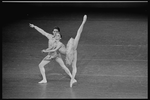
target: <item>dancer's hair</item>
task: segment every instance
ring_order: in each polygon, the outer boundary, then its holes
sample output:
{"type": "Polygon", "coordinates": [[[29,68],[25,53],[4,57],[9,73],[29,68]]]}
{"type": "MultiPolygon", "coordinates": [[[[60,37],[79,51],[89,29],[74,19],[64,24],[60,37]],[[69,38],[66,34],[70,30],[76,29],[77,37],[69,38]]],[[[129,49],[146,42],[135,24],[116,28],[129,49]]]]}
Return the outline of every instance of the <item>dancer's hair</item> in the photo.
{"type": "Polygon", "coordinates": [[[57,26],[56,25],[53,29],[53,30],[56,29],[60,32],[60,28],[57,26]]]}
{"type": "Polygon", "coordinates": [[[62,34],[60,32],[60,28],[57,26],[56,25],[53,29],[53,30],[56,29],[58,30],[61,37],[62,39],[62,34]]]}

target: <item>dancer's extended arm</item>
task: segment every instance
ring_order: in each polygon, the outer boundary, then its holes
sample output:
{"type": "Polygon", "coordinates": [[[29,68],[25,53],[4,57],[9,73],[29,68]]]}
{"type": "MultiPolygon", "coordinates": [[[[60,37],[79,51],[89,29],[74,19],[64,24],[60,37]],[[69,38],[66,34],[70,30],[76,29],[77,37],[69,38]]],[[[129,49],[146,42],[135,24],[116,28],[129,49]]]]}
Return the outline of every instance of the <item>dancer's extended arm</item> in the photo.
{"type": "Polygon", "coordinates": [[[62,43],[58,43],[57,47],[56,48],[51,50],[52,49],[47,48],[46,50],[43,50],[43,52],[54,52],[58,50],[62,45],[62,43]]]}
{"type": "Polygon", "coordinates": [[[30,27],[33,28],[34,28],[43,35],[47,37],[48,39],[52,37],[52,35],[46,32],[42,29],[34,25],[29,23],[30,27]]]}

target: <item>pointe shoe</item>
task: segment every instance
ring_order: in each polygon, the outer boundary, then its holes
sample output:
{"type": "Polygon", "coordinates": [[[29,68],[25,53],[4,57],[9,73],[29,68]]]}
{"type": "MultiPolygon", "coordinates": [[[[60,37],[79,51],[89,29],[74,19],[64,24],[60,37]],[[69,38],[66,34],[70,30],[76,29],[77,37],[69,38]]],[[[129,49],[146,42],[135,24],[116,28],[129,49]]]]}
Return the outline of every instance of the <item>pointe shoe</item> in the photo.
{"type": "Polygon", "coordinates": [[[70,86],[71,88],[73,84],[77,82],[77,80],[73,79],[72,78],[70,82],[70,86]]]}
{"type": "Polygon", "coordinates": [[[47,83],[47,81],[45,80],[43,80],[41,81],[37,83],[47,83]]]}
{"type": "Polygon", "coordinates": [[[87,19],[87,15],[84,15],[83,19],[84,23],[87,19]]]}
{"type": "Polygon", "coordinates": [[[75,79],[74,78],[73,83],[76,83],[78,81],[75,79]]]}

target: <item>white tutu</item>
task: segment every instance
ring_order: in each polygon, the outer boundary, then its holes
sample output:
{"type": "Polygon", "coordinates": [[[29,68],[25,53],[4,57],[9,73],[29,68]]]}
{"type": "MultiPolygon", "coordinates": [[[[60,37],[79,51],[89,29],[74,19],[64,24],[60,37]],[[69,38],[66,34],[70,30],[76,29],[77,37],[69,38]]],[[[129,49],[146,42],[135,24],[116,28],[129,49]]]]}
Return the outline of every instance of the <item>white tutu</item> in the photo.
{"type": "Polygon", "coordinates": [[[74,54],[74,39],[72,38],[71,37],[67,44],[67,48],[66,57],[66,64],[72,65],[70,64],[73,62],[74,54]]]}

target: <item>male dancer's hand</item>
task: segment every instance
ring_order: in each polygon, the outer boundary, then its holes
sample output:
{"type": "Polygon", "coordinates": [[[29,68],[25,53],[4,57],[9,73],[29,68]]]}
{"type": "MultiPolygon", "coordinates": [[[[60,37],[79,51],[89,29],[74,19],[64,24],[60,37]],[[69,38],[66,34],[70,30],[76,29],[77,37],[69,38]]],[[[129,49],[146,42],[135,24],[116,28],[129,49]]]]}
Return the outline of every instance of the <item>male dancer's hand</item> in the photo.
{"type": "Polygon", "coordinates": [[[32,29],[33,27],[34,29],[35,25],[29,23],[29,25],[32,29]]]}

